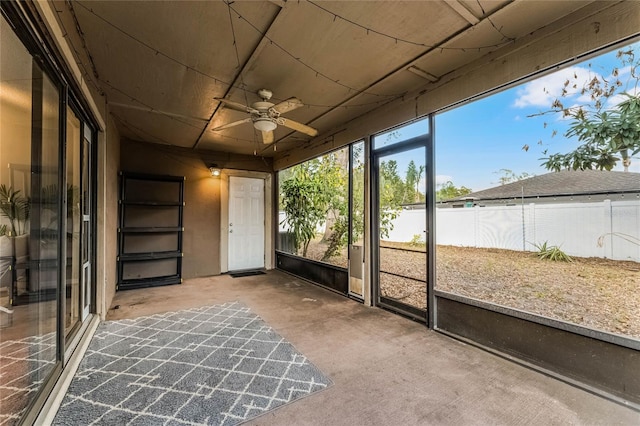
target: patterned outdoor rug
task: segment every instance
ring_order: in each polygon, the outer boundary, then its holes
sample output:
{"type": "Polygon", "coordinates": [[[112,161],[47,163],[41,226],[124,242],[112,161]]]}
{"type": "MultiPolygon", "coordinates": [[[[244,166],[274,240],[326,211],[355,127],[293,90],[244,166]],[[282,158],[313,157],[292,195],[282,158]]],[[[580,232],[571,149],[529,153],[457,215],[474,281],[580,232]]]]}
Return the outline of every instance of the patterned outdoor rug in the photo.
{"type": "Polygon", "coordinates": [[[35,396],[47,376],[54,368],[56,356],[56,333],[48,333],[41,336],[30,336],[17,340],[8,340],[0,342],[0,425],[15,425],[24,413],[27,406],[35,396]]]}
{"type": "Polygon", "coordinates": [[[230,425],[242,422],[329,386],[331,382],[301,354],[244,305],[235,302],[226,304],[144,317],[133,320],[108,321],[101,324],[95,334],[55,418],[54,425],[230,425]]]}

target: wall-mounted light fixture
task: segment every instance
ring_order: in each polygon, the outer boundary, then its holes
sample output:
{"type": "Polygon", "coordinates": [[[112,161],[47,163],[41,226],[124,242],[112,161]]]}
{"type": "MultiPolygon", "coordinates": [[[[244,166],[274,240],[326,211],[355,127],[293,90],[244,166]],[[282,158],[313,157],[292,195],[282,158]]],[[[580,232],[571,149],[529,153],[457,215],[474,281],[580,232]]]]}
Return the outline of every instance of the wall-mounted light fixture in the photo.
{"type": "Polygon", "coordinates": [[[221,169],[217,167],[218,166],[214,164],[209,167],[209,171],[210,171],[212,177],[219,177],[221,173],[221,169]]]}

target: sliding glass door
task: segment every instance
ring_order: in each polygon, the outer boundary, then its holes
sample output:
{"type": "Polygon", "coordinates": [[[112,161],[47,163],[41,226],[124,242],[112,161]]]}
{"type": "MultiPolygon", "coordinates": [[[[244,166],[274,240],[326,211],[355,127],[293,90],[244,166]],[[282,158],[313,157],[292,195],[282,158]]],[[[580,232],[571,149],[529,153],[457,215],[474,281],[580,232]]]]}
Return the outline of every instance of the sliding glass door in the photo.
{"type": "Polygon", "coordinates": [[[16,2],[1,2],[0,35],[0,159],[3,166],[0,170],[0,424],[30,424],[44,402],[45,390],[54,383],[79,340],[82,324],[89,318],[92,304],[92,272],[95,214],[91,192],[94,184],[92,143],[95,139],[95,131],[86,126],[89,120],[80,103],[37,45],[28,32],[24,31],[21,11],[16,2]]]}

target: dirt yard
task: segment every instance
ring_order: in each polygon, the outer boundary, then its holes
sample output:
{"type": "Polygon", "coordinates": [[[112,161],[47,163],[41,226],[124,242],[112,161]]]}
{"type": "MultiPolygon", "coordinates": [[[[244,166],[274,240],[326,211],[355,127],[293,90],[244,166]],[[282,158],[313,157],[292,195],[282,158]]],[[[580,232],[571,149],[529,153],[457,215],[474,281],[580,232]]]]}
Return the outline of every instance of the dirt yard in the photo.
{"type": "MultiPolygon", "coordinates": [[[[640,339],[640,263],[629,261],[617,261],[595,258],[574,258],[572,263],[541,260],[533,253],[496,249],[482,249],[447,246],[438,246],[436,254],[437,274],[436,289],[584,326],[640,339]]],[[[381,271],[426,280],[426,254],[404,244],[388,244],[392,246],[407,248],[415,251],[409,251],[381,248],[381,271]]],[[[424,309],[426,305],[425,283],[388,274],[381,274],[381,289],[383,294],[414,306],[424,309]]],[[[319,261],[324,251],[324,243],[315,240],[309,247],[308,256],[319,261]]],[[[346,249],[341,256],[333,258],[330,263],[346,267],[346,249]]]]}

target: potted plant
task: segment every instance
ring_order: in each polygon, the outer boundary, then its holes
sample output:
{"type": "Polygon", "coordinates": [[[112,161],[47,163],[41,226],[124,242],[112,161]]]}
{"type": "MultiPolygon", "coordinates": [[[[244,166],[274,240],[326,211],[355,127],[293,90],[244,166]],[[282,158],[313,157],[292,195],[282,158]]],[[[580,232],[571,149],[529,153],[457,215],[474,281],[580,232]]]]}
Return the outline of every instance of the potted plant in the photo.
{"type": "Polygon", "coordinates": [[[25,288],[16,290],[26,291],[26,284],[25,277],[14,277],[11,273],[6,273],[10,266],[16,263],[26,262],[29,256],[27,228],[27,223],[29,219],[30,207],[30,202],[29,198],[23,195],[20,190],[14,190],[13,187],[0,184],[0,215],[8,219],[9,223],[0,225],[0,286],[5,287],[12,286],[13,278],[24,284],[25,288]]]}
{"type": "Polygon", "coordinates": [[[0,228],[1,235],[6,235],[11,237],[15,237],[26,233],[26,223],[29,219],[30,203],[29,199],[21,194],[21,190],[16,190],[1,183],[0,188],[0,214],[8,219],[10,223],[10,229],[6,225],[0,228]]]}

